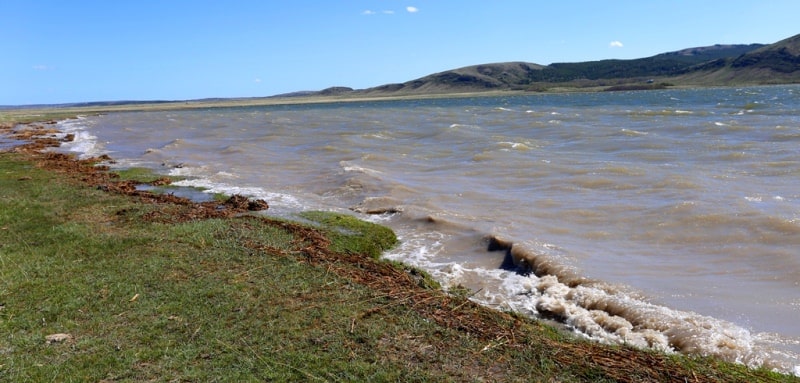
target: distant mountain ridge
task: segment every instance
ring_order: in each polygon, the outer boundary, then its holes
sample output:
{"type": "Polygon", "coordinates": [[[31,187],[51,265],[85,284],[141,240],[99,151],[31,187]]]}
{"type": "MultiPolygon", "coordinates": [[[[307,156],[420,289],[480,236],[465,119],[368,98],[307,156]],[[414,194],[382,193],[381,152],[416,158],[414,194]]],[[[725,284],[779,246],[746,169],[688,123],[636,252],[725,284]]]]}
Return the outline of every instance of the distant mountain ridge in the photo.
{"type": "Polygon", "coordinates": [[[673,85],[749,85],[787,83],[800,83],[800,34],[772,44],[734,44],[689,48],[644,58],[627,60],[613,59],[573,63],[554,63],[546,66],[527,62],[509,62],[474,65],[440,72],[402,83],[389,84],[358,90],[345,87],[335,87],[309,94],[314,95],[393,95],[465,92],[476,92],[492,90],[508,90],[541,91],[559,87],[625,89],[648,89],[673,85]]]}

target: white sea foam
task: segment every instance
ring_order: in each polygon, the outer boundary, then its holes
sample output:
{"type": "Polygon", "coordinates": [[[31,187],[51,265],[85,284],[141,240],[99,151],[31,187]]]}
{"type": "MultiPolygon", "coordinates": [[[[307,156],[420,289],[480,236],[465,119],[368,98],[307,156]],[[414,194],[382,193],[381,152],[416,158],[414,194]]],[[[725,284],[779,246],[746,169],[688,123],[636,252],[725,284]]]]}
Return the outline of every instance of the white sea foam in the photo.
{"type": "Polygon", "coordinates": [[[106,154],[106,152],[99,146],[97,137],[91,134],[87,129],[85,117],[79,117],[76,119],[60,121],[57,126],[62,133],[58,137],[62,138],[70,134],[74,136],[72,141],[62,143],[60,150],[76,153],[80,159],[106,154]]]}
{"type": "MultiPolygon", "coordinates": [[[[204,192],[213,194],[218,193],[229,195],[241,195],[252,198],[263,199],[269,202],[270,207],[270,211],[288,212],[293,212],[305,209],[309,205],[303,203],[295,196],[283,193],[270,192],[258,187],[246,187],[236,186],[222,182],[217,182],[207,178],[193,178],[175,182],[171,184],[175,186],[201,188],[204,192]]],[[[170,173],[173,175],[190,173],[183,171],[170,173]]]]}
{"type": "MultiPolygon", "coordinates": [[[[581,337],[608,344],[623,344],[670,353],[678,352],[713,356],[752,367],[764,366],[790,372],[792,365],[781,364],[781,360],[797,360],[797,355],[770,355],[770,344],[764,334],[754,334],[742,327],[727,321],[687,311],[678,310],[647,302],[641,295],[626,288],[597,282],[579,283],[566,283],[556,274],[522,274],[508,270],[471,267],[459,262],[437,262],[438,254],[451,244],[453,237],[433,231],[410,231],[400,235],[401,245],[384,256],[428,270],[444,287],[469,286],[476,290],[471,299],[487,306],[524,313],[532,316],[555,319],[563,323],[581,337]]],[[[529,244],[525,247],[535,247],[539,252],[561,253],[559,247],[548,243],[529,244]]],[[[551,270],[571,274],[571,268],[549,266],[551,270]]],[[[567,280],[574,280],[572,275],[567,280]]]]}
{"type": "Polygon", "coordinates": [[[644,132],[643,132],[631,129],[624,128],[620,130],[623,134],[631,136],[644,136],[649,134],[650,133],[644,132]]]}
{"type": "Polygon", "coordinates": [[[447,239],[445,234],[433,231],[420,233],[401,228],[397,230],[397,236],[400,243],[397,247],[385,253],[384,257],[389,259],[396,260],[415,266],[432,269],[434,264],[431,260],[443,249],[443,242],[447,239]]]}
{"type": "Polygon", "coordinates": [[[468,129],[480,129],[481,127],[476,125],[464,124],[454,123],[449,126],[452,129],[459,129],[463,128],[468,129]]]}
{"type": "Polygon", "coordinates": [[[349,161],[340,161],[340,165],[345,172],[350,172],[361,173],[371,175],[377,175],[384,174],[380,171],[356,165],[349,161]]]}
{"type": "Polygon", "coordinates": [[[515,142],[498,142],[498,144],[502,149],[503,150],[509,150],[509,149],[525,151],[529,150],[532,148],[527,144],[529,143],[515,142]]]}
{"type": "MultiPolygon", "coordinates": [[[[703,355],[711,355],[753,367],[762,366],[766,358],[766,350],[757,348],[753,335],[747,330],[728,322],[690,312],[675,310],[646,302],[622,291],[607,291],[601,287],[581,286],[569,287],[552,274],[539,277],[532,275],[523,275],[508,271],[469,268],[457,263],[435,265],[432,274],[446,286],[466,285],[475,280],[493,281],[501,287],[497,289],[487,288],[475,293],[473,300],[489,306],[520,312],[535,316],[556,319],[566,325],[579,335],[605,344],[623,344],[666,352],[685,352],[703,355]]],[[[420,257],[396,258],[419,261],[420,257]]],[[[422,262],[427,269],[433,266],[430,262],[422,262]]]]}

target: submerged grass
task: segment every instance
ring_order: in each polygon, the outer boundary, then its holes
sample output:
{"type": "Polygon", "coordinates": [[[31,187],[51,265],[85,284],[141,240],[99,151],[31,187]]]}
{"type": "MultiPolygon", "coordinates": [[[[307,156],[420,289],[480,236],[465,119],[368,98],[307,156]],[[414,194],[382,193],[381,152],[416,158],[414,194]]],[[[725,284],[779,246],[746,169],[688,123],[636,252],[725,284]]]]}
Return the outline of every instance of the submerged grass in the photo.
{"type": "Polygon", "coordinates": [[[397,244],[397,239],[392,230],[386,227],[360,220],[353,216],[331,212],[320,211],[301,212],[300,216],[320,226],[332,243],[331,251],[340,252],[351,252],[365,254],[376,259],[385,251],[397,244]]]}
{"type": "Polygon", "coordinates": [[[302,214],[313,226],[248,215],[226,218],[165,219],[168,214],[183,214],[181,208],[102,191],[84,184],[80,177],[38,168],[30,157],[5,152],[0,158],[0,381],[404,381],[466,381],[627,382],[650,381],[679,382],[798,382],[795,378],[709,359],[674,356],[584,342],[534,320],[488,309],[469,301],[467,292],[448,296],[425,273],[377,257],[397,241],[390,229],[338,214],[317,211],[302,214]],[[52,334],[64,334],[61,340],[48,340],[52,334]]]}
{"type": "Polygon", "coordinates": [[[167,180],[173,182],[183,179],[180,177],[165,176],[154,172],[150,168],[132,167],[131,168],[121,169],[115,169],[114,173],[118,175],[120,180],[135,180],[144,183],[154,183],[152,182],[167,180]]]}

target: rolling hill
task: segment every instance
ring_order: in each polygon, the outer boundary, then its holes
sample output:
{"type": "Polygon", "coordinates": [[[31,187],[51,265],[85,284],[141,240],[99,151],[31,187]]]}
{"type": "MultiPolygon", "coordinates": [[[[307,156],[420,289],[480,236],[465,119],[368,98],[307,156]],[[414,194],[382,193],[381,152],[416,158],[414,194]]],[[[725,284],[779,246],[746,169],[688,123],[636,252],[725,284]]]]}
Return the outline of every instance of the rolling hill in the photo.
{"type": "Polygon", "coordinates": [[[689,72],[678,78],[679,81],[702,85],[713,84],[767,84],[800,83],[800,34],[760,48],[734,58],[720,58],[695,67],[689,72]]]}
{"type": "Polygon", "coordinates": [[[554,63],[546,66],[527,62],[511,62],[482,64],[444,71],[402,83],[389,84],[358,90],[342,87],[329,88],[315,93],[319,95],[404,95],[507,90],[540,91],[556,88],[649,89],[671,85],[749,85],[787,83],[800,83],[800,34],[770,45],[759,44],[717,45],[684,49],[639,59],[621,60],[614,59],[574,63],[554,63]]]}

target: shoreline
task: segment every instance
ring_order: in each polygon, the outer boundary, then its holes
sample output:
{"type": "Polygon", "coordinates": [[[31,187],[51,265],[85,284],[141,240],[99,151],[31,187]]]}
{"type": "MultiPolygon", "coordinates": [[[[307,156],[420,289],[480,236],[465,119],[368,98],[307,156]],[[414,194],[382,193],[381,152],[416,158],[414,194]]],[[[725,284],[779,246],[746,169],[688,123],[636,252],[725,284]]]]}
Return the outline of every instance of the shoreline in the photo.
{"type": "MultiPolygon", "coordinates": [[[[520,328],[531,330],[530,326],[541,329],[541,322],[489,309],[472,302],[466,296],[456,297],[444,293],[439,290],[435,293],[425,289],[418,291],[418,281],[408,276],[410,272],[375,261],[374,265],[363,258],[330,253],[325,244],[326,240],[313,230],[296,228],[303,238],[315,244],[307,249],[307,257],[316,258],[314,262],[328,263],[328,267],[343,262],[372,265],[366,273],[349,270],[344,272],[358,283],[364,283],[370,288],[392,296],[391,300],[408,301],[410,295],[414,295],[413,302],[407,308],[418,312],[425,317],[447,328],[460,329],[487,342],[501,342],[504,347],[525,347],[521,334],[514,332],[520,328]],[[445,306],[455,310],[441,311],[445,306]]],[[[63,177],[77,180],[91,188],[98,188],[139,198],[145,203],[186,204],[173,198],[152,197],[152,193],[142,193],[128,183],[122,182],[118,186],[106,168],[94,166],[99,159],[77,160],[69,155],[41,152],[46,148],[60,145],[61,141],[48,136],[54,132],[44,124],[37,124],[32,128],[32,132],[19,136],[34,142],[16,147],[12,150],[43,168],[58,172],[63,177]]],[[[706,380],[697,376],[703,373],[694,370],[668,371],[669,378],[663,375],[664,369],[675,368],[668,363],[672,356],[621,347],[603,346],[598,344],[565,339],[554,342],[545,342],[547,346],[568,353],[596,355],[601,356],[599,362],[592,357],[593,366],[616,381],[629,381],[625,370],[629,368],[652,368],[649,377],[659,381],[677,381],[682,377],[688,381],[714,381],[709,374],[706,380]]],[[[231,218],[250,209],[240,210],[224,208],[233,213],[226,216],[205,215],[195,212],[178,219],[168,219],[164,222],[179,222],[183,219],[200,220],[211,218],[231,218]]],[[[189,201],[189,212],[195,211],[192,206],[203,206],[202,204],[189,201]]],[[[212,202],[210,210],[218,211],[219,202],[212,202]]],[[[106,156],[99,161],[111,161],[106,156]]]]}

